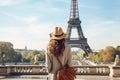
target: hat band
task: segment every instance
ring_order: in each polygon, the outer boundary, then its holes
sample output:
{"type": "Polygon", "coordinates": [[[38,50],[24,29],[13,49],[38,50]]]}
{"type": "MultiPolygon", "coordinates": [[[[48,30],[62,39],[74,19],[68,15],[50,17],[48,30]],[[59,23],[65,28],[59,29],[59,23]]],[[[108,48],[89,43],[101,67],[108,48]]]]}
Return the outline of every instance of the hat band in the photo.
{"type": "Polygon", "coordinates": [[[59,35],[55,35],[55,37],[59,37],[63,35],[65,33],[63,33],[59,35]]]}

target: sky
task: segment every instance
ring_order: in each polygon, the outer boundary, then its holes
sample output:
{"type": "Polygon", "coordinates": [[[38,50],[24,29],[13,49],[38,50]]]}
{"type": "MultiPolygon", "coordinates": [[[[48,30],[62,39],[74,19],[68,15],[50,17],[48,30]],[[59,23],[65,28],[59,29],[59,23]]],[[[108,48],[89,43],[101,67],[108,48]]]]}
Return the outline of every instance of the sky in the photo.
{"type": "MultiPolygon", "coordinates": [[[[11,42],[14,46],[14,48],[24,49],[26,45],[28,49],[38,49],[36,50],[46,49],[46,47],[49,41],[49,33],[53,32],[53,31],[56,26],[60,26],[62,27],[64,32],[68,31],[67,30],[69,17],[70,15],[70,8],[71,0],[0,0],[0,41],[4,41],[11,42]]],[[[88,43],[91,48],[96,50],[103,49],[107,46],[111,46],[115,47],[119,45],[120,45],[120,0],[78,0],[79,16],[80,20],[82,21],[81,25],[84,36],[88,39],[88,43]]],[[[71,35],[76,36],[75,31],[74,32],[73,30],[71,35]]]]}

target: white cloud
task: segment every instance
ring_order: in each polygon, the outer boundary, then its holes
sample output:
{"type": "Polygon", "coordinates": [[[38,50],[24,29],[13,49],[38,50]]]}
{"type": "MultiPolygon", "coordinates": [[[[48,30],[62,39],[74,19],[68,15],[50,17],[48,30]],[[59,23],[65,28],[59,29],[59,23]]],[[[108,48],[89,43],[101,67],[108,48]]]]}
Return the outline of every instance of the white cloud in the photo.
{"type": "Polygon", "coordinates": [[[87,29],[85,31],[87,32],[83,32],[87,35],[85,35],[88,39],[88,43],[90,43],[90,45],[91,45],[93,49],[102,49],[107,46],[118,46],[120,43],[120,38],[118,37],[119,35],[120,26],[119,28],[120,23],[117,21],[103,20],[99,21],[101,20],[92,20],[91,18],[91,22],[84,26],[87,26],[87,29]]]}
{"type": "MultiPolygon", "coordinates": [[[[24,17],[23,20],[28,24],[32,23],[37,21],[38,17],[36,16],[27,16],[29,17],[24,17]]],[[[21,17],[21,19],[22,19],[22,18],[21,17]]]]}
{"type": "Polygon", "coordinates": [[[27,23],[25,24],[30,24],[36,22],[37,22],[38,16],[24,16],[26,17],[22,16],[17,16],[3,11],[0,11],[0,13],[1,13],[6,16],[11,18],[12,19],[18,20],[19,21],[27,23]]]}
{"type": "Polygon", "coordinates": [[[17,26],[11,26],[9,25],[4,27],[4,26],[0,28],[0,32],[2,33],[0,37],[0,40],[5,41],[11,41],[9,42],[13,43],[14,47],[17,48],[25,48],[23,47],[28,46],[28,50],[29,48],[32,49],[45,49],[47,44],[49,40],[49,34],[54,28],[56,24],[47,22],[43,23],[40,23],[44,21],[38,21],[38,17],[36,16],[18,16],[4,12],[0,12],[1,13],[9,17],[18,21],[18,22],[22,22],[21,21],[25,23],[24,26],[19,27],[17,26]]]}
{"type": "Polygon", "coordinates": [[[6,6],[11,5],[13,0],[0,0],[0,6],[6,6]]]}
{"type": "Polygon", "coordinates": [[[19,20],[19,17],[15,15],[13,15],[7,12],[1,11],[0,12],[0,13],[4,15],[13,19],[19,20]]]}
{"type": "Polygon", "coordinates": [[[27,0],[0,0],[0,6],[9,6],[19,4],[27,0]]]}
{"type": "Polygon", "coordinates": [[[50,23],[46,24],[41,23],[39,24],[31,24],[24,27],[23,26],[21,27],[16,27],[18,26],[12,27],[9,26],[7,29],[4,27],[3,26],[0,30],[1,33],[4,33],[0,35],[0,40],[3,41],[8,41],[12,43],[13,43],[15,49],[16,48],[24,48],[26,45],[28,48],[29,49],[45,49],[47,44],[49,40],[49,34],[54,28],[53,24],[48,24],[50,23]]]}

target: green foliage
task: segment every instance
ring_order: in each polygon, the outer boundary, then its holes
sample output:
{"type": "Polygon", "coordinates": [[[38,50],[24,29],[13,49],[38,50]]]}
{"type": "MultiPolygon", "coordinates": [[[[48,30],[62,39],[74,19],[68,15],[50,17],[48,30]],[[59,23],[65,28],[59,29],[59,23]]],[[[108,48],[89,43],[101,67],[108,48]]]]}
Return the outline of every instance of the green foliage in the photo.
{"type": "Polygon", "coordinates": [[[21,54],[16,52],[15,55],[14,59],[15,57],[14,62],[21,62],[22,56],[21,54]]]}
{"type": "Polygon", "coordinates": [[[120,46],[118,46],[117,45],[116,50],[120,51],[120,46]]]}
{"type": "Polygon", "coordinates": [[[120,57],[120,46],[117,46],[116,49],[116,55],[119,55],[120,57]]]}
{"type": "Polygon", "coordinates": [[[39,61],[45,61],[45,54],[46,53],[42,52],[38,54],[39,61]]]}
{"type": "Polygon", "coordinates": [[[101,62],[102,60],[101,54],[98,52],[92,52],[94,53],[90,53],[88,56],[88,57],[96,62],[101,62]]]}
{"type": "Polygon", "coordinates": [[[21,62],[29,62],[28,53],[27,55],[26,51],[22,51],[21,53],[22,59],[21,57],[21,62]]]}
{"type": "Polygon", "coordinates": [[[41,52],[37,50],[32,50],[28,53],[25,52],[27,51],[23,51],[21,52],[22,58],[22,60],[20,61],[25,62],[29,62],[34,63],[34,59],[37,54],[38,60],[39,61],[45,61],[45,53],[43,52],[41,52]]]}
{"type": "MultiPolygon", "coordinates": [[[[111,46],[107,46],[104,50],[101,50],[98,52],[91,53],[89,54],[89,58],[95,61],[96,62],[113,62],[116,54],[116,50],[115,48],[111,46]]],[[[118,55],[120,53],[118,52],[117,52],[118,55]]],[[[117,49],[118,49],[118,48],[117,47],[117,49]]],[[[119,49],[120,49],[120,48],[119,47],[119,49]]]]}
{"type": "Polygon", "coordinates": [[[78,55],[78,56],[82,58],[86,56],[83,56],[86,54],[82,52],[80,52],[76,54],[78,55]]]}
{"type": "Polygon", "coordinates": [[[107,46],[103,52],[101,53],[102,55],[103,62],[113,62],[114,61],[115,49],[111,46],[107,46]]]}
{"type": "Polygon", "coordinates": [[[35,55],[39,56],[38,57],[38,60],[41,61],[45,61],[45,52],[36,50],[30,50],[29,53],[26,49],[24,50],[17,50],[19,49],[15,50],[13,48],[13,44],[9,42],[0,42],[0,61],[1,63],[3,59],[2,54],[4,51],[5,55],[5,60],[4,58],[5,62],[16,62],[14,63],[21,62],[32,62],[33,64],[35,55]]]}
{"type": "MultiPolygon", "coordinates": [[[[25,49],[18,51],[20,50],[14,50],[13,48],[13,44],[9,42],[0,42],[0,63],[2,60],[2,52],[4,52],[6,56],[5,57],[6,62],[16,62],[14,63],[21,62],[32,62],[33,64],[35,56],[37,55],[39,63],[41,61],[45,61],[45,52],[43,51],[33,50],[29,50],[25,49]]],[[[109,62],[114,61],[116,55],[120,55],[120,46],[118,46],[115,48],[111,46],[107,46],[106,48],[101,50],[98,52],[90,53],[88,56],[89,58],[97,62],[109,62]]],[[[72,53],[75,55],[74,58],[84,57],[84,53],[77,52],[73,51],[72,53]]]]}
{"type": "Polygon", "coordinates": [[[97,62],[101,62],[102,61],[102,57],[101,57],[100,53],[96,52],[95,54],[94,52],[93,60],[97,62]]]}
{"type": "MultiPolygon", "coordinates": [[[[8,63],[9,62],[13,61],[13,56],[15,52],[13,48],[13,44],[9,42],[0,42],[0,53],[0,57],[2,57],[1,55],[3,55],[1,53],[5,53],[5,59],[8,63]]],[[[2,58],[0,58],[1,61],[2,58]]]]}

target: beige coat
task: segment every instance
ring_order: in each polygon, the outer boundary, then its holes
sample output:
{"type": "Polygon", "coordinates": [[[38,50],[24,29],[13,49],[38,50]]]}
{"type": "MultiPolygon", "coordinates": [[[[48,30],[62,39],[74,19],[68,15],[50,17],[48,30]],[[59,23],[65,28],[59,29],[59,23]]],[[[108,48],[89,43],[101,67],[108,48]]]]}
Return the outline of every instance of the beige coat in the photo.
{"type": "MultiPolygon", "coordinates": [[[[49,73],[53,73],[54,74],[54,76],[56,76],[56,73],[61,67],[55,56],[53,54],[48,54],[48,53],[46,53],[46,60],[47,62],[46,63],[47,63],[47,68],[48,68],[48,71],[49,73]]],[[[72,53],[71,53],[71,46],[67,44],[65,44],[65,49],[63,53],[63,55],[58,58],[59,58],[63,65],[68,64],[69,66],[72,66],[72,53]]],[[[55,78],[55,77],[54,77],[55,78]]],[[[54,80],[55,80],[55,79],[54,80]]]]}

